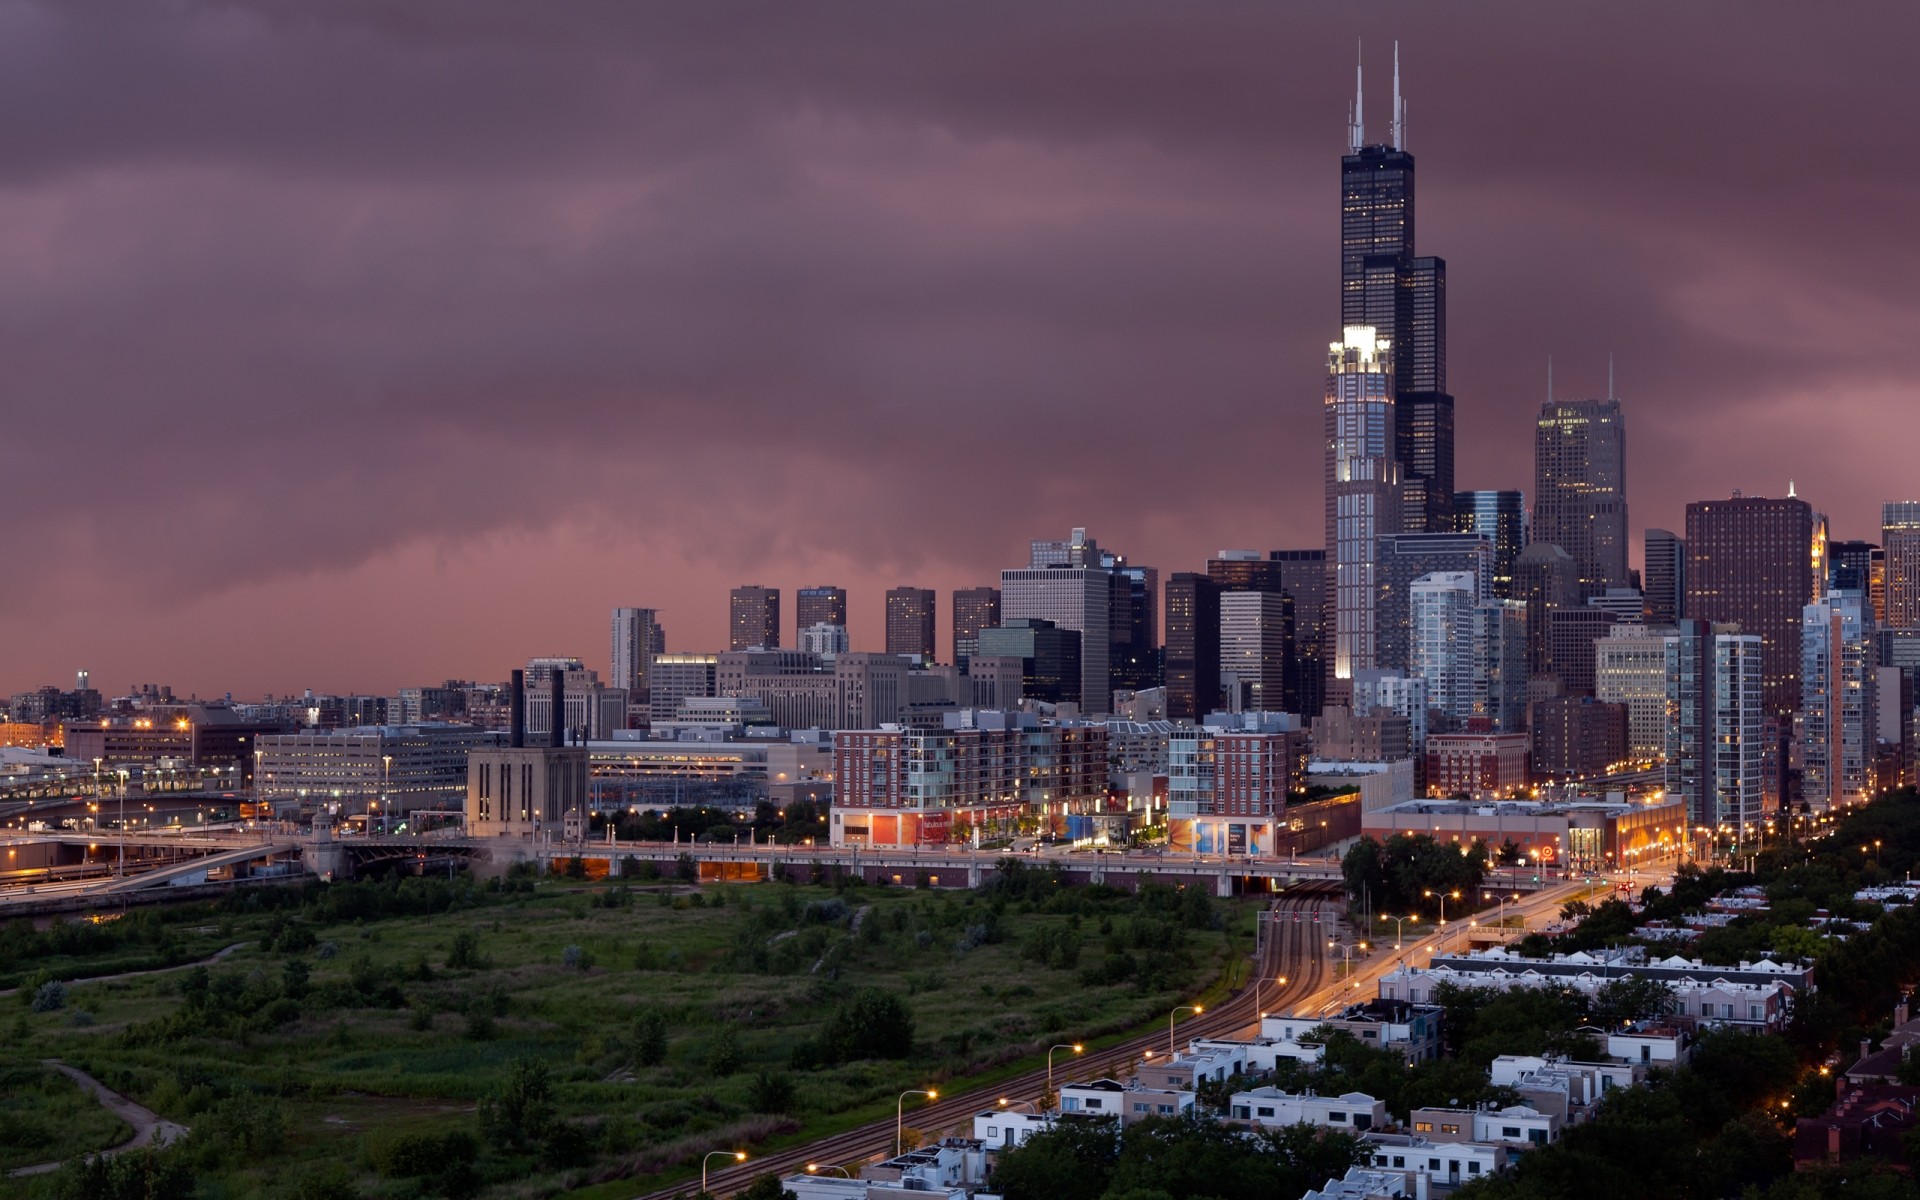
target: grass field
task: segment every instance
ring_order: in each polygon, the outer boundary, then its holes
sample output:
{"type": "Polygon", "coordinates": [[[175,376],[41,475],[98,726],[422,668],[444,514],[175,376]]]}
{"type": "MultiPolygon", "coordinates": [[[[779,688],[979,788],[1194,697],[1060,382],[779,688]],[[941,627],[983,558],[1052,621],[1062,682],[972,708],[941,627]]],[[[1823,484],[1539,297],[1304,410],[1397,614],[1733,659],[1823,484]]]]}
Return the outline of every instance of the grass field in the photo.
{"type": "Polygon", "coordinates": [[[20,1167],[57,1160],[110,1147],[130,1137],[133,1131],[65,1076],[36,1062],[0,1058],[0,1173],[20,1167]]]}
{"type": "MultiPolygon", "coordinates": [[[[165,927],[177,953],[247,942],[215,967],[72,984],[62,1011],[30,1013],[24,987],[0,1038],[15,1059],[61,1057],[195,1132],[186,1149],[204,1195],[632,1195],[638,1180],[694,1162],[702,1151],[805,1138],[890,1113],[899,1090],[1008,1073],[1056,1041],[1086,1041],[1155,1022],[1220,976],[1230,944],[1247,947],[1241,913],[1198,894],[1068,890],[1038,877],[1005,894],[751,884],[629,891],[551,878],[480,889],[464,881],[354,886],[286,910],[262,892],[165,927]],[[868,987],[898,999],[912,1015],[911,1049],[898,1058],[854,1058],[832,1047],[861,1031],[844,1010],[868,987]]],[[[54,1182],[1,1181],[0,1195],[53,1194],[54,1182]]],[[[125,944],[100,948],[100,963],[138,958],[125,944]]],[[[63,972],[88,973],[85,953],[62,957],[63,972]]]]}

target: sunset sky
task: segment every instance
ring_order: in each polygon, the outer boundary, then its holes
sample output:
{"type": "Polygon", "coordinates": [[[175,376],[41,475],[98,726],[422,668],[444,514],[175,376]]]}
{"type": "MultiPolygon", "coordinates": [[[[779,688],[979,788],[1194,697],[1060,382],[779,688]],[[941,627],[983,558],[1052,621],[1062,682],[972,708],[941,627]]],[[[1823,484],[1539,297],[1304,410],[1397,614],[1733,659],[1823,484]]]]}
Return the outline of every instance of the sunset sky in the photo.
{"type": "Polygon", "coordinates": [[[1552,355],[1561,396],[1603,394],[1611,350],[1626,414],[1632,528],[1680,527],[1687,500],[1798,489],[1846,537],[1876,539],[1880,501],[1920,497],[1915,116],[1920,9],[1891,4],[712,3],[494,3],[489,0],[93,4],[0,2],[0,462],[5,485],[0,692],[69,681],[81,666],[111,695],[148,680],[198,694],[390,690],[457,677],[497,679],[531,654],[577,654],[604,671],[612,605],[657,606],[673,650],[724,648],[727,588],[751,582],[792,590],[820,582],[848,587],[855,648],[880,648],[882,591],[901,582],[938,588],[944,650],[949,588],[982,584],[1074,525],[1164,573],[1200,568],[1217,549],[1317,546],[1321,535],[1320,401],[1327,341],[1337,336],[1337,185],[1357,39],[1365,39],[1370,127],[1384,134],[1396,37],[1420,177],[1418,250],[1448,259],[1459,487],[1532,487],[1532,422],[1552,355]]]}

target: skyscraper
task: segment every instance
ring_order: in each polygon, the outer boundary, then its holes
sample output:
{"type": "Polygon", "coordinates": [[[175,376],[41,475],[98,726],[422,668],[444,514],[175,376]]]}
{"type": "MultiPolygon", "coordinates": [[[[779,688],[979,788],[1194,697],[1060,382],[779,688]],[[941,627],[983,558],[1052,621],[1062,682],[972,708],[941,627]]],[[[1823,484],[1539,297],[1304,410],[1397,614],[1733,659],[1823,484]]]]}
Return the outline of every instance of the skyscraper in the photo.
{"type": "Polygon", "coordinates": [[[1219,667],[1223,686],[1231,685],[1236,703],[1231,707],[1251,711],[1283,711],[1287,663],[1291,657],[1293,632],[1292,600],[1280,591],[1231,591],[1223,591],[1219,597],[1219,667]]]}
{"type": "Polygon", "coordinates": [[[737,651],[754,648],[777,649],[780,645],[780,590],[754,585],[733,588],[730,594],[730,650],[737,651]]]}
{"type": "Polygon", "coordinates": [[[955,590],[952,594],[952,610],[953,664],[960,665],[974,654],[979,630],[1000,624],[1001,593],[995,587],[975,587],[955,590]]]}
{"type": "Polygon", "coordinates": [[[1217,706],[1221,689],[1220,669],[1221,645],[1219,586],[1207,574],[1176,573],[1167,580],[1165,604],[1165,671],[1168,719],[1176,721],[1199,721],[1217,706]]]}
{"type": "Polygon", "coordinates": [[[1550,398],[1542,406],[1536,423],[1536,469],[1530,537],[1534,542],[1556,544],[1568,553],[1578,567],[1582,600],[1612,588],[1629,587],[1624,423],[1618,399],[1557,401],[1550,398]]]}
{"type": "Polygon", "coordinates": [[[1674,634],[1663,639],[1667,661],[1667,702],[1665,787],[1668,797],[1686,804],[1694,825],[1717,829],[1724,824],[1743,837],[1753,835],[1762,819],[1764,744],[1762,638],[1736,632],[1735,628],[1683,617],[1674,634]]]}
{"type": "Polygon", "coordinates": [[[1370,326],[1391,351],[1396,405],[1391,433],[1403,480],[1401,528],[1410,531],[1445,531],[1452,526],[1454,401],[1446,391],[1446,262],[1441,258],[1415,256],[1415,160],[1404,148],[1404,107],[1400,95],[1396,47],[1392,115],[1388,140],[1369,144],[1365,132],[1361,80],[1357,70],[1355,100],[1349,123],[1349,151],[1341,163],[1341,326],[1370,326]]]}
{"type": "Polygon", "coordinates": [[[651,663],[654,656],[664,652],[664,639],[654,608],[621,607],[613,609],[611,624],[611,669],[609,686],[629,690],[635,703],[644,702],[650,682],[651,663]]]}
{"type": "Polygon", "coordinates": [[[1671,625],[1684,615],[1685,573],[1685,542],[1671,531],[1650,528],[1645,531],[1643,568],[1644,610],[1646,623],[1660,626],[1671,625]]]}
{"type": "Polygon", "coordinates": [[[1684,610],[1689,618],[1711,623],[1738,623],[1742,633],[1761,638],[1763,702],[1767,716],[1792,713],[1800,702],[1800,624],[1803,607],[1813,601],[1813,511],[1805,501],[1792,496],[1783,499],[1736,496],[1726,500],[1693,502],[1687,506],[1685,539],[1687,551],[1684,610]]]}
{"type": "Polygon", "coordinates": [[[1328,578],[1325,549],[1272,550],[1268,559],[1278,568],[1281,587],[1294,601],[1295,632],[1293,665],[1290,670],[1286,709],[1310,719],[1322,712],[1327,675],[1326,624],[1328,617],[1328,578]]]}
{"type": "Polygon", "coordinates": [[[1084,713],[1101,716],[1111,711],[1111,665],[1114,607],[1114,587],[1111,573],[1101,565],[1100,549],[1084,528],[1076,528],[1067,542],[1034,541],[1028,568],[1004,570],[1001,575],[1002,619],[1005,626],[1026,618],[1049,620],[1060,628],[1080,632],[1081,703],[1084,713]]]}
{"type": "MultiPolygon", "coordinates": [[[[1299,712],[1301,669],[1300,643],[1303,614],[1310,610],[1289,591],[1289,564],[1248,550],[1223,550],[1208,562],[1207,573],[1217,586],[1222,600],[1222,621],[1226,621],[1226,596],[1262,595],[1284,604],[1289,613],[1289,631],[1282,651],[1285,661],[1281,663],[1282,685],[1276,692],[1268,681],[1262,684],[1260,706],[1271,711],[1299,712]]],[[[1230,675],[1247,683],[1245,660],[1237,668],[1228,663],[1233,653],[1228,647],[1223,623],[1220,664],[1217,674],[1224,689],[1230,675]]],[[[1321,584],[1312,595],[1312,604],[1324,604],[1324,568],[1317,574],[1295,570],[1294,574],[1309,574],[1321,584]]],[[[1311,610],[1313,632],[1317,632],[1321,614],[1317,606],[1311,610]]],[[[1253,601],[1241,600],[1240,613],[1246,613],[1253,601]]],[[[1323,556],[1316,552],[1316,562],[1324,562],[1323,556]]]]}
{"type": "Polygon", "coordinates": [[[933,661],[935,650],[935,610],[937,597],[933,590],[900,585],[885,593],[886,633],[886,650],[888,654],[917,656],[923,664],[933,661]]]}
{"type": "Polygon", "coordinates": [[[1871,611],[1864,590],[1836,590],[1820,601],[1804,606],[1801,625],[1802,799],[1817,812],[1866,802],[1870,797],[1877,746],[1876,671],[1877,647],[1871,611]]]}
{"type": "Polygon", "coordinates": [[[1439,719],[1434,731],[1445,732],[1462,729],[1475,714],[1477,664],[1474,649],[1475,610],[1480,602],[1480,580],[1470,573],[1442,571],[1421,575],[1410,586],[1411,639],[1409,673],[1424,680],[1428,707],[1439,719]]]}
{"type": "Polygon", "coordinates": [[[1488,538],[1492,548],[1492,596],[1504,599],[1513,597],[1513,564],[1528,542],[1524,494],[1518,490],[1477,490],[1455,492],[1453,496],[1454,530],[1460,533],[1476,533],[1488,538]]]}
{"type": "Polygon", "coordinates": [[[799,588],[796,594],[796,628],[803,630],[818,623],[847,627],[847,594],[844,588],[828,585],[799,588]]]}
{"type": "Polygon", "coordinates": [[[1376,667],[1389,670],[1406,670],[1410,667],[1411,631],[1410,590],[1414,580],[1433,572],[1466,572],[1474,578],[1476,591],[1475,604],[1490,597],[1493,574],[1493,544],[1480,533],[1443,533],[1409,532],[1382,536],[1379,540],[1374,617],[1376,640],[1376,667]]]}
{"type": "Polygon", "coordinates": [[[1526,659],[1528,674],[1535,676],[1551,675],[1550,623],[1554,613],[1579,605],[1578,567],[1560,546],[1535,541],[1516,560],[1514,574],[1514,598],[1526,604],[1526,659]]]}
{"type": "Polygon", "coordinates": [[[1882,533],[1885,625],[1902,629],[1920,628],[1920,501],[1883,503],[1882,533]]]}
{"type": "Polygon", "coordinates": [[[1100,560],[1113,579],[1110,681],[1115,690],[1137,691],[1162,684],[1162,667],[1159,646],[1159,573],[1156,568],[1132,565],[1121,556],[1103,552],[1100,560]]]}
{"type": "Polygon", "coordinates": [[[1394,452],[1395,406],[1392,349],[1371,326],[1346,327],[1342,342],[1331,344],[1325,392],[1325,540],[1329,580],[1330,652],[1327,702],[1344,705],[1349,698],[1353,672],[1378,668],[1374,613],[1379,538],[1401,531],[1399,463],[1394,452]]]}

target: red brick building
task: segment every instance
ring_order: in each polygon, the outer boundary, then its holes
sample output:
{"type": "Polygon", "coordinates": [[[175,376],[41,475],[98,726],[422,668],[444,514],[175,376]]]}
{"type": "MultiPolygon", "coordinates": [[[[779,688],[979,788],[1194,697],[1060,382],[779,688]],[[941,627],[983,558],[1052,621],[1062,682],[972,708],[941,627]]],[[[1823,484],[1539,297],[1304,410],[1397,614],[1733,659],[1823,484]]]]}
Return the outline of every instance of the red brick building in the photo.
{"type": "Polygon", "coordinates": [[[1510,796],[1530,787],[1530,741],[1526,733],[1469,732],[1430,735],[1427,742],[1425,777],[1428,795],[1441,798],[1464,794],[1472,798],[1510,796]]]}

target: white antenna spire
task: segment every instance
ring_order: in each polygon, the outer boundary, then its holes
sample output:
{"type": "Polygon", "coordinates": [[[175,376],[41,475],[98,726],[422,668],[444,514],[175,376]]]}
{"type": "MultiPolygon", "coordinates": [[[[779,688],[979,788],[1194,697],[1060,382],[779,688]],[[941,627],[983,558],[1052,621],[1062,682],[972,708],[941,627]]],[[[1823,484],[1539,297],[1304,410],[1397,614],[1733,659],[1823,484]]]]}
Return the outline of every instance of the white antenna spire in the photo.
{"type": "Polygon", "coordinates": [[[1794,480],[1790,479],[1789,486],[1788,498],[1796,498],[1797,495],[1794,480]]]}
{"type": "Polygon", "coordinates": [[[1398,44],[1396,39],[1394,46],[1394,69],[1393,102],[1391,129],[1391,139],[1394,149],[1404,149],[1405,122],[1404,113],[1404,103],[1401,97],[1398,58],[1398,44]]]}
{"type": "Polygon", "coordinates": [[[1349,131],[1350,151],[1357,154],[1362,148],[1365,141],[1363,111],[1364,90],[1360,57],[1360,43],[1357,38],[1356,65],[1356,93],[1354,103],[1350,112],[1349,131]]]}

